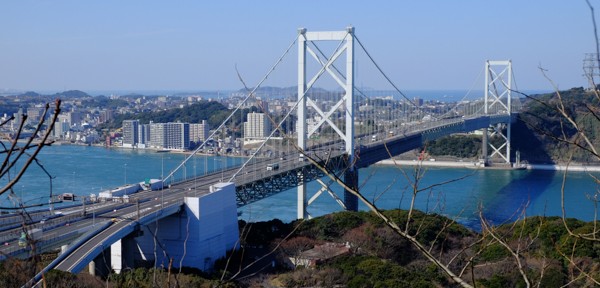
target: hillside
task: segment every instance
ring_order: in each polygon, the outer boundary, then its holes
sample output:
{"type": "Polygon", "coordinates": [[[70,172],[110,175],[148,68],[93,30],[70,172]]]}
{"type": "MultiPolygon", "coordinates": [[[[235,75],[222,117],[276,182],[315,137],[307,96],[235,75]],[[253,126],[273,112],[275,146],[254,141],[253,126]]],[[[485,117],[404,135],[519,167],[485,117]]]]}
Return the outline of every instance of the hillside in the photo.
{"type": "Polygon", "coordinates": [[[201,102],[180,108],[174,108],[172,109],[147,112],[120,114],[115,116],[111,121],[98,127],[100,129],[108,128],[112,129],[121,127],[123,120],[139,120],[141,124],[147,124],[151,121],[158,123],[178,122],[199,123],[203,120],[207,120],[211,127],[215,127],[221,123],[229,114],[229,109],[228,109],[220,103],[213,101],[199,101],[201,102]]]}
{"type": "MultiPolygon", "coordinates": [[[[550,94],[536,95],[527,100],[516,127],[516,132],[513,136],[516,149],[520,149],[525,155],[530,154],[536,157],[545,157],[555,162],[566,162],[572,150],[565,142],[557,140],[561,138],[586,146],[578,136],[575,127],[569,123],[556,110],[560,105],[559,98],[555,92],[550,94]],[[535,135],[535,139],[523,136],[523,132],[535,135]]],[[[600,120],[592,112],[598,114],[600,107],[599,100],[592,91],[587,91],[582,88],[575,88],[560,92],[566,113],[572,117],[590,139],[594,147],[600,147],[600,120]]],[[[580,163],[594,162],[598,163],[597,159],[591,158],[589,154],[581,149],[574,149],[573,161],[580,163]]]]}
{"type": "MultiPolygon", "coordinates": [[[[565,163],[568,159],[570,150],[574,151],[573,160],[578,163],[591,163],[598,164],[598,160],[591,157],[581,149],[573,149],[563,141],[559,141],[558,137],[581,143],[581,139],[577,138],[576,129],[559,114],[556,109],[559,105],[559,99],[556,93],[546,94],[534,95],[524,99],[524,104],[517,120],[512,127],[512,157],[515,157],[516,150],[521,153],[521,159],[531,163],[565,163]]],[[[560,91],[566,111],[582,128],[591,140],[595,147],[600,147],[600,120],[590,112],[600,109],[599,99],[593,93],[580,88],[574,88],[566,91],[560,91]]],[[[434,157],[447,156],[476,159],[481,156],[481,137],[475,136],[454,135],[426,143],[426,148],[429,154],[434,157]]],[[[492,142],[500,140],[491,138],[492,142]]]]}
{"type": "MultiPolygon", "coordinates": [[[[73,283],[68,287],[150,287],[158,279],[160,287],[176,282],[183,287],[446,287],[460,287],[431,262],[411,243],[391,230],[380,218],[369,212],[339,212],[309,220],[284,223],[276,219],[267,222],[247,223],[240,221],[241,249],[226,259],[218,260],[212,274],[184,268],[182,274],[164,269],[151,269],[139,268],[119,274],[111,274],[106,281],[91,276],[83,272],[77,275],[52,270],[46,277],[49,287],[64,287],[65,283],[73,283]],[[305,257],[312,257],[310,262],[302,262],[305,257]],[[304,264],[292,266],[293,261],[304,264]]],[[[414,211],[410,223],[409,234],[413,236],[454,272],[465,268],[462,278],[472,284],[474,280],[478,287],[524,287],[525,283],[509,250],[498,239],[520,254],[519,258],[530,281],[542,287],[559,287],[569,283],[574,287],[594,287],[594,281],[600,281],[600,251],[595,242],[570,236],[559,217],[531,217],[493,229],[494,237],[488,232],[482,234],[471,231],[442,216],[414,211]]],[[[16,260],[0,263],[0,287],[18,287],[26,277],[17,268],[25,264],[16,260]]],[[[594,231],[594,223],[567,219],[568,224],[573,233],[586,233],[594,231]]],[[[382,213],[403,227],[408,215],[406,210],[390,210],[382,213]]]]}

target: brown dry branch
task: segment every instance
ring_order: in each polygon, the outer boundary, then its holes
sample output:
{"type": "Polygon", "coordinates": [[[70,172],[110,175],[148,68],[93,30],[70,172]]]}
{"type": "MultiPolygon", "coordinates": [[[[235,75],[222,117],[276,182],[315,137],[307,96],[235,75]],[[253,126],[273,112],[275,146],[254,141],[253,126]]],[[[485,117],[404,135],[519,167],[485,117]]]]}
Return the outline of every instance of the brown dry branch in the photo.
{"type": "Polygon", "coordinates": [[[407,230],[403,229],[395,222],[382,213],[382,211],[365,198],[362,194],[345,184],[343,180],[330,171],[325,167],[321,165],[313,159],[309,157],[308,160],[319,169],[323,171],[325,175],[326,175],[352,194],[356,196],[362,202],[378,217],[383,220],[384,224],[390,228],[396,233],[408,241],[426,258],[439,268],[445,274],[456,283],[464,287],[474,287],[455,274],[451,269],[435,256],[414,236],[410,234],[407,230]]]}
{"type": "Polygon", "coordinates": [[[506,240],[502,239],[502,237],[496,233],[495,228],[486,221],[480,209],[480,217],[483,231],[482,232],[483,234],[491,236],[495,241],[501,245],[510,253],[514,260],[517,266],[518,270],[521,275],[523,280],[525,281],[526,287],[530,287],[531,285],[530,281],[527,275],[525,270],[526,266],[522,261],[526,261],[522,257],[520,247],[518,244],[516,249],[514,249],[508,244],[506,240]]]}
{"type": "MultiPolygon", "coordinates": [[[[558,112],[566,122],[567,121],[577,132],[577,136],[582,138],[586,145],[585,146],[575,141],[569,141],[567,136],[565,134],[565,130],[563,126],[562,128],[563,135],[562,137],[563,141],[578,146],[578,147],[587,151],[594,155],[600,161],[600,155],[597,151],[592,142],[587,135],[585,131],[575,120],[565,107],[563,99],[557,85],[553,81],[552,79],[548,77],[544,69],[540,68],[540,70],[545,78],[549,81],[553,88],[553,90],[558,99],[558,104],[554,107],[554,111],[558,112]]],[[[563,123],[561,120],[561,125],[563,123]]],[[[592,113],[594,112],[590,110],[592,113]]]]}
{"type": "MultiPolygon", "coordinates": [[[[54,109],[51,118],[47,121],[48,112],[51,108],[51,104],[47,103],[41,116],[32,133],[32,136],[27,137],[24,144],[20,145],[19,141],[24,131],[27,115],[23,115],[14,136],[6,135],[4,140],[9,143],[8,147],[2,140],[0,144],[3,148],[0,154],[4,154],[4,158],[0,167],[0,177],[7,177],[8,183],[0,188],[0,195],[9,192],[14,195],[13,188],[19,181],[33,162],[40,166],[47,173],[45,169],[38,161],[37,156],[44,147],[49,146],[54,142],[48,140],[60,113],[60,106],[61,102],[58,98],[54,104],[54,109]],[[11,177],[10,171],[17,169],[20,158],[25,158],[24,163],[20,167],[15,175],[11,177]],[[41,138],[37,144],[33,144],[34,141],[43,130],[43,134],[41,138]],[[29,150],[34,150],[30,154],[29,150]],[[45,124],[46,128],[43,128],[45,124]]],[[[26,244],[29,248],[31,252],[30,259],[25,265],[23,275],[32,276],[36,274],[38,258],[36,254],[38,239],[34,239],[29,233],[29,225],[31,218],[21,198],[17,203],[21,209],[21,229],[26,239],[26,244]]],[[[15,116],[12,116],[0,124],[0,127],[6,125],[15,120],[15,116]]]]}
{"type": "MultiPolygon", "coordinates": [[[[258,263],[262,260],[271,255],[279,250],[282,244],[286,241],[301,227],[305,220],[301,220],[291,232],[289,233],[275,245],[275,247],[269,251],[269,252],[250,263],[231,276],[229,280],[238,279],[238,280],[249,277],[253,276],[257,273],[253,273],[244,277],[242,277],[238,278],[237,276],[242,272],[245,270],[249,269],[258,263]]],[[[222,279],[223,279],[225,271],[223,273],[222,279]]]]}
{"type": "MultiPolygon", "coordinates": [[[[565,107],[564,101],[557,86],[547,74],[543,68],[539,68],[543,75],[551,84],[558,99],[558,104],[552,105],[532,96],[520,92],[518,93],[554,111],[562,117],[560,133],[560,136],[555,135],[535,125],[527,125],[537,133],[548,137],[556,141],[572,146],[563,175],[561,187],[561,205],[562,221],[565,228],[570,236],[583,239],[590,241],[600,241],[600,232],[597,228],[596,209],[594,215],[594,228],[593,232],[584,234],[582,233],[574,233],[570,227],[566,220],[565,194],[567,174],[576,148],[587,152],[600,161],[600,155],[585,131],[576,121],[572,115],[570,115],[565,107]],[[567,128],[566,123],[577,131],[575,136],[569,137],[566,133],[567,128]]],[[[600,116],[596,113],[595,109],[587,108],[590,114],[596,119],[600,119],[600,116]]],[[[599,98],[598,89],[594,89],[594,94],[599,98]]],[[[596,183],[599,183],[598,179],[594,176],[590,174],[596,183]]],[[[598,205],[594,200],[594,205],[598,205]]]]}
{"type": "MultiPolygon", "coordinates": [[[[0,195],[11,189],[20,179],[42,149],[43,147],[51,145],[51,142],[47,142],[56,121],[60,112],[60,99],[57,99],[55,103],[54,112],[51,119],[48,123],[41,140],[39,142],[35,147],[34,152],[27,159],[17,174],[4,187],[0,188],[0,195]]],[[[22,132],[25,121],[22,121],[15,137],[11,141],[11,147],[8,151],[6,156],[0,169],[0,177],[4,176],[5,174],[9,172],[11,168],[17,165],[17,161],[25,154],[25,149],[20,149],[15,157],[11,157],[18,144],[18,140],[22,132]]],[[[25,147],[29,147],[37,134],[42,128],[45,122],[45,117],[50,107],[50,104],[46,104],[44,112],[39,122],[36,127],[35,132],[32,136],[27,139],[25,147]]]]}
{"type": "Polygon", "coordinates": [[[567,261],[568,261],[572,268],[576,270],[581,274],[577,275],[571,275],[571,281],[570,283],[577,281],[582,278],[585,278],[599,286],[600,286],[600,282],[591,275],[577,264],[573,256],[574,255],[567,255],[559,249],[555,250],[567,261]]]}
{"type": "MultiPolygon", "coordinates": [[[[430,247],[426,248],[424,243],[421,243],[417,238],[421,229],[424,224],[424,219],[421,220],[414,234],[410,233],[412,216],[415,208],[415,200],[418,194],[425,191],[430,191],[436,187],[460,180],[470,176],[467,175],[458,179],[451,180],[441,183],[434,184],[424,188],[419,185],[426,171],[419,164],[414,170],[414,174],[410,177],[401,169],[406,178],[409,182],[412,189],[411,202],[404,229],[400,228],[400,226],[382,213],[376,205],[368,200],[360,193],[351,187],[348,187],[340,177],[344,171],[329,171],[326,165],[320,164],[328,162],[329,158],[323,160],[317,156],[312,157],[306,153],[293,142],[291,142],[295,149],[300,153],[313,165],[314,165],[330,178],[331,182],[336,182],[346,190],[357,197],[377,216],[390,228],[397,234],[409,241],[421,254],[446,274],[451,279],[463,287],[473,287],[458,275],[454,273],[448,264],[444,264],[441,260],[441,256],[436,257],[433,253],[434,244],[442,239],[441,242],[446,241],[446,237],[442,237],[445,230],[456,222],[450,220],[444,223],[443,228],[439,231],[430,247]]],[[[461,276],[467,267],[472,266],[472,262],[479,253],[468,258],[460,274],[461,276]]],[[[279,130],[281,135],[286,135],[278,124],[267,114],[269,120],[277,130],[279,130]]],[[[247,91],[250,91],[243,80],[239,72],[238,77],[247,91]]],[[[470,246],[480,243],[485,240],[483,238],[475,241],[470,246]]],[[[459,258],[457,254],[450,259],[449,263],[459,258]]],[[[241,271],[241,270],[230,278],[233,280],[241,271]]],[[[243,269],[245,269],[259,261],[257,260],[243,269]]],[[[349,167],[353,167],[354,163],[350,163],[349,167]]],[[[280,246],[280,242],[272,252],[280,246]]],[[[526,283],[529,284],[527,278],[525,278],[526,283]]],[[[490,240],[490,244],[496,242],[490,240]]],[[[262,106],[259,108],[264,110],[262,106]]],[[[466,247],[463,251],[467,251],[466,247]]],[[[290,233],[286,238],[292,234],[290,233]]]]}

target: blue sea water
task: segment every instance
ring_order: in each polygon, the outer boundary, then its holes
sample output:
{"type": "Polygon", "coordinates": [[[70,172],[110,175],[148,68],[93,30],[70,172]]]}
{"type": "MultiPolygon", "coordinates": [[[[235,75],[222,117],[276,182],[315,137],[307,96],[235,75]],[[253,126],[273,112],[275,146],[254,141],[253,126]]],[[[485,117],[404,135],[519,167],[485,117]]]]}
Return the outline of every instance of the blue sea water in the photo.
{"type": "MultiPolygon", "coordinates": [[[[514,220],[522,211],[526,215],[561,215],[561,192],[563,172],[535,170],[508,171],[504,170],[479,170],[452,168],[427,168],[418,185],[420,190],[416,195],[415,207],[419,210],[446,215],[475,230],[479,225],[479,211],[494,224],[514,220]]],[[[52,177],[52,194],[70,192],[80,195],[88,195],[129,183],[140,182],[147,178],[159,178],[175,168],[187,155],[175,153],[157,153],[152,151],[63,145],[48,147],[42,151],[39,160],[52,177]]],[[[376,165],[360,170],[360,190],[363,195],[382,209],[408,208],[413,194],[414,168],[383,165],[376,165]]],[[[588,221],[594,219],[596,213],[593,204],[589,199],[595,195],[598,187],[586,172],[570,172],[566,177],[565,199],[567,216],[588,221]]],[[[278,218],[286,222],[296,219],[296,188],[240,208],[243,220],[262,221],[278,218]]],[[[48,202],[50,191],[50,179],[40,167],[33,165],[14,188],[14,197],[21,197],[29,205],[48,202]]],[[[196,156],[175,177],[183,178],[225,168],[241,162],[243,158],[196,156]]],[[[308,207],[309,214],[314,217],[342,210],[329,194],[324,193],[308,207]]],[[[0,207],[14,207],[14,201],[6,193],[0,196],[0,207]]],[[[321,186],[315,182],[307,184],[309,199],[321,186]]],[[[329,187],[340,196],[343,189],[333,182],[329,187]]],[[[5,184],[8,178],[0,179],[0,184],[5,184]]],[[[359,208],[365,211],[366,207],[360,203],[359,208]]],[[[328,185],[330,180],[324,179],[328,185]]]]}
{"type": "MultiPolygon", "coordinates": [[[[477,230],[480,225],[480,210],[486,219],[496,224],[513,221],[523,213],[527,216],[539,215],[554,216],[561,216],[561,191],[563,172],[535,170],[475,170],[463,168],[437,168],[428,168],[419,183],[421,191],[416,194],[415,207],[420,210],[445,215],[455,219],[460,223],[477,230]],[[446,183],[439,186],[434,186],[439,183],[446,183]]],[[[361,192],[368,200],[372,201],[381,209],[409,208],[413,194],[414,168],[383,165],[376,165],[360,170],[361,192]]],[[[595,218],[594,204],[588,198],[596,193],[597,186],[588,174],[580,172],[571,172],[566,176],[567,184],[565,190],[565,205],[568,217],[589,221],[595,218]]],[[[296,190],[282,193],[243,208],[244,217],[250,220],[259,221],[271,219],[275,215],[285,221],[292,221],[296,216],[296,190]]],[[[340,210],[339,206],[329,195],[322,195],[307,211],[314,217],[340,210]]],[[[308,183],[309,191],[316,191],[320,187],[315,183],[308,183]]],[[[341,189],[332,184],[332,189],[342,196],[341,189]]],[[[358,209],[367,210],[367,206],[360,204],[358,209]]]]}

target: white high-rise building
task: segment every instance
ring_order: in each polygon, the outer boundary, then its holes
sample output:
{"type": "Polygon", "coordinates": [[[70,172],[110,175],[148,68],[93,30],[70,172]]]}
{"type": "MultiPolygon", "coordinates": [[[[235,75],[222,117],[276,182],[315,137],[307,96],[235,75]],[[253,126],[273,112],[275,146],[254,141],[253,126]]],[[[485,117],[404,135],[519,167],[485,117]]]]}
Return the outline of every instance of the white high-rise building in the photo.
{"type": "Polygon", "coordinates": [[[270,135],[271,131],[271,124],[266,114],[262,113],[256,113],[255,112],[247,114],[247,122],[244,123],[244,139],[249,140],[266,139],[270,135]]]}
{"type": "Polygon", "coordinates": [[[166,145],[166,140],[164,123],[150,123],[150,146],[154,148],[158,148],[163,149],[166,145]]]}
{"type": "Polygon", "coordinates": [[[156,148],[162,149],[185,150],[189,149],[190,143],[189,123],[150,123],[150,146],[156,148]]]}
{"type": "Polygon", "coordinates": [[[54,137],[58,139],[59,138],[63,138],[66,133],[69,132],[70,128],[70,126],[68,122],[57,122],[54,124],[53,135],[54,137]]]}
{"type": "Polygon", "coordinates": [[[139,142],[138,137],[139,124],[139,120],[124,120],[122,124],[123,132],[123,147],[127,147],[129,148],[136,147],[139,142]]]}
{"type": "Polygon", "coordinates": [[[191,123],[190,126],[190,141],[196,143],[196,144],[202,142],[206,141],[209,135],[209,131],[210,129],[209,125],[206,120],[202,120],[202,122],[200,123],[191,123]]]}
{"type": "Polygon", "coordinates": [[[138,148],[146,148],[150,143],[150,125],[148,124],[141,124],[139,125],[138,134],[138,145],[137,143],[138,148]]]}

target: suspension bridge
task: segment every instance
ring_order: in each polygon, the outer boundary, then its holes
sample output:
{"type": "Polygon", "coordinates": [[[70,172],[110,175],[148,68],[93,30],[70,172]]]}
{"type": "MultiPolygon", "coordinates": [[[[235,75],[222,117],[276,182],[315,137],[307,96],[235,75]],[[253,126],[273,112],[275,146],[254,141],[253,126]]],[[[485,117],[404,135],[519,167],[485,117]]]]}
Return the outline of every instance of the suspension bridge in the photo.
{"type": "MultiPolygon", "coordinates": [[[[346,189],[357,191],[359,169],[421,147],[427,142],[456,133],[464,133],[481,130],[483,139],[483,163],[489,163],[493,158],[509,166],[513,158],[510,146],[511,128],[520,104],[512,95],[514,81],[511,61],[484,61],[485,82],[483,99],[471,101],[458,101],[442,109],[428,106],[406,96],[384,72],[357,36],[352,26],[340,31],[310,31],[299,29],[296,37],[256,86],[247,90],[246,96],[220,125],[214,129],[209,138],[226,142],[239,130],[245,107],[254,102],[265,103],[264,99],[257,99],[257,91],[272,75],[296,46],[297,50],[297,100],[281,111],[281,115],[273,115],[265,105],[258,105],[271,128],[267,135],[252,144],[252,154],[241,165],[203,176],[182,176],[188,161],[205,148],[205,142],[192,152],[181,164],[162,179],[166,186],[163,190],[139,192],[130,198],[130,204],[110,210],[102,214],[108,221],[100,221],[92,226],[90,217],[81,217],[68,228],[61,226],[48,228],[48,233],[55,229],[57,234],[68,235],[74,225],[87,232],[75,234],[80,238],[66,237],[61,240],[41,238],[37,246],[51,248],[70,243],[67,249],[47,269],[55,268],[76,273],[91,263],[96,263],[109,247],[115,247],[108,265],[115,269],[134,266],[126,260],[125,247],[132,239],[145,237],[154,242],[154,255],[144,252],[137,258],[157,260],[157,247],[167,254],[180,255],[173,247],[181,244],[182,238],[174,240],[149,228],[162,221],[174,221],[176,227],[183,227],[176,215],[196,215],[199,225],[207,229],[198,215],[214,206],[202,208],[202,197],[218,197],[208,202],[224,208],[220,211],[212,211],[209,218],[224,227],[235,226],[232,233],[237,237],[237,218],[234,207],[240,207],[290,189],[297,189],[297,218],[310,218],[308,206],[319,197],[330,194],[340,205],[341,209],[355,211],[359,208],[357,198],[350,190],[339,196],[329,188],[334,178],[344,182],[346,189]],[[390,97],[374,96],[356,85],[355,57],[359,52],[395,93],[390,97]],[[339,88],[334,92],[324,93],[318,87],[325,77],[339,88]],[[321,184],[321,190],[307,193],[306,182],[315,181],[321,184]],[[488,137],[503,140],[491,142],[488,137]],[[215,196],[220,190],[225,196],[215,196]]],[[[202,262],[193,266],[205,270],[208,257],[198,259],[188,255],[188,261],[202,262]]],[[[229,233],[222,231],[215,234],[230,240],[220,242],[235,246],[235,242],[223,235],[229,233]]],[[[196,239],[198,245],[204,245],[202,236],[196,239]]],[[[136,250],[145,250],[140,243],[136,250]]],[[[181,265],[191,264],[182,260],[181,265]]]]}

